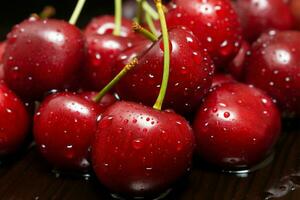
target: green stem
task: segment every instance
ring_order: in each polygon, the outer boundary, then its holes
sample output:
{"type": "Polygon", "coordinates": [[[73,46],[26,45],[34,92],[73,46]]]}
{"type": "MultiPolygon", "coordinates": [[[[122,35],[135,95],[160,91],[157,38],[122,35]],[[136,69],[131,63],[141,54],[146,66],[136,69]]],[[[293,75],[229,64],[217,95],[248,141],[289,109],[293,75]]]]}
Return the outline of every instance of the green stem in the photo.
{"type": "Polygon", "coordinates": [[[112,89],[127,73],[129,71],[135,67],[138,63],[138,62],[137,58],[133,58],[131,62],[126,65],[125,66],[119,73],[119,74],[116,75],[114,79],[103,88],[93,99],[94,102],[98,103],[106,93],[112,89]]]}
{"type": "Polygon", "coordinates": [[[149,13],[146,12],[145,15],[145,19],[148,26],[151,32],[156,36],[158,35],[158,32],[153,22],[152,18],[149,14],[149,13]]]}
{"type": "Polygon", "coordinates": [[[81,12],[84,5],[86,1],[87,0],[78,0],[77,4],[69,21],[70,24],[75,25],[81,12]]]}
{"type": "Polygon", "coordinates": [[[162,31],[162,35],[164,50],[164,65],[162,82],[159,94],[155,103],[153,107],[154,109],[161,110],[164,99],[166,94],[168,83],[169,78],[170,58],[170,53],[169,36],[166,21],[162,3],[161,0],[154,0],[156,5],[159,16],[162,31]]]}
{"type": "Polygon", "coordinates": [[[157,41],[159,39],[154,34],[141,26],[138,23],[134,22],[133,23],[132,27],[134,31],[139,33],[153,42],[157,41]]]}
{"type": "Polygon", "coordinates": [[[143,4],[145,0],[136,0],[137,4],[137,8],[135,21],[139,24],[140,24],[142,20],[143,8],[143,4]]]}
{"type": "Polygon", "coordinates": [[[146,1],[144,1],[142,5],[145,12],[149,14],[154,20],[158,20],[159,19],[159,15],[158,14],[152,6],[146,1]]]}
{"type": "Polygon", "coordinates": [[[115,27],[113,33],[113,35],[118,36],[120,36],[121,32],[122,15],[122,0],[115,0],[115,27]]]}
{"type": "Polygon", "coordinates": [[[55,15],[56,13],[56,11],[54,7],[52,6],[45,6],[41,13],[40,12],[39,17],[42,19],[46,19],[51,17],[55,15]]]}

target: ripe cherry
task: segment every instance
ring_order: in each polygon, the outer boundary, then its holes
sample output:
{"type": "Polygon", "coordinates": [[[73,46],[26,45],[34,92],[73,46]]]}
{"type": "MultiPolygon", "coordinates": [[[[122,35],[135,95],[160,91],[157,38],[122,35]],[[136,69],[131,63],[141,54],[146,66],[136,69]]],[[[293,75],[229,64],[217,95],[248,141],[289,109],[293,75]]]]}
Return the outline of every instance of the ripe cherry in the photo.
{"type": "Polygon", "coordinates": [[[246,38],[250,41],[254,41],[259,37],[261,33],[268,31],[271,29],[286,30],[292,29],[295,25],[295,21],[293,17],[287,1],[281,0],[237,0],[236,5],[237,11],[239,15],[243,29],[243,33],[246,38]]]}
{"type": "Polygon", "coordinates": [[[250,86],[238,83],[230,83],[222,85],[215,90],[206,97],[204,102],[199,109],[194,122],[194,128],[198,152],[207,161],[219,167],[228,168],[251,167],[259,162],[267,156],[278,138],[281,126],[280,114],[272,100],[265,93],[260,90],[250,86]]]}
{"type": "Polygon", "coordinates": [[[16,152],[20,148],[26,137],[29,130],[29,125],[30,121],[29,116],[26,110],[24,105],[16,95],[4,84],[0,82],[0,141],[0,156],[4,156],[16,152]]]}
{"type": "Polygon", "coordinates": [[[131,41],[128,38],[115,36],[110,34],[103,35],[99,35],[93,34],[95,35],[89,35],[86,39],[87,53],[85,58],[83,72],[85,81],[84,81],[88,88],[96,90],[103,87],[113,78],[113,74],[112,69],[115,65],[116,57],[118,57],[121,52],[133,45],[131,41]]]}
{"type": "Polygon", "coordinates": [[[184,118],[170,111],[159,111],[135,103],[125,102],[117,102],[106,110],[99,123],[95,139],[92,148],[92,161],[94,169],[100,181],[113,192],[134,197],[142,197],[159,193],[169,189],[171,184],[187,172],[191,164],[191,160],[194,147],[194,138],[192,130],[184,118]]]}
{"type": "MultiPolygon", "coordinates": [[[[209,89],[211,85],[212,77],[214,70],[213,64],[210,58],[199,43],[198,39],[190,32],[182,28],[175,28],[169,31],[170,39],[171,62],[170,77],[165,102],[165,108],[171,108],[176,110],[177,112],[187,114],[197,107],[201,99],[209,89]]],[[[163,70],[163,44],[161,38],[144,53],[140,56],[138,65],[117,85],[116,89],[121,98],[124,99],[140,102],[147,105],[152,105],[155,101],[156,97],[159,92],[160,88],[163,70]]],[[[128,60],[128,56],[123,56],[121,55],[120,60],[116,66],[116,70],[120,72],[120,68],[128,60]]]]}
{"type": "Polygon", "coordinates": [[[289,112],[289,114],[300,114],[300,33],[296,31],[283,31],[281,32],[271,31],[267,34],[264,34],[253,44],[251,56],[247,58],[245,67],[246,73],[245,78],[247,83],[253,84],[253,85],[266,91],[271,97],[275,98],[282,109],[289,112]]]}
{"type": "MultiPolygon", "coordinates": [[[[87,37],[91,35],[97,34],[99,35],[112,34],[115,28],[115,21],[114,16],[107,15],[103,15],[103,16],[96,17],[91,20],[91,21],[86,27],[84,31],[84,35],[87,37]]],[[[125,37],[130,37],[135,35],[135,34],[132,30],[132,21],[128,20],[129,19],[122,18],[122,24],[121,29],[120,36],[125,37]]]]}
{"type": "Polygon", "coordinates": [[[294,17],[296,21],[296,25],[299,30],[300,27],[300,11],[299,13],[300,7],[300,1],[296,0],[290,0],[290,8],[294,17]]]}
{"type": "Polygon", "coordinates": [[[6,47],[6,42],[0,42],[0,62],[2,62],[3,55],[6,47]]]}
{"type": "Polygon", "coordinates": [[[66,22],[52,19],[46,20],[42,20],[32,17],[17,25],[16,25],[7,37],[7,44],[3,62],[4,66],[5,81],[17,94],[26,99],[36,99],[42,96],[42,94],[52,89],[60,89],[65,87],[65,85],[71,81],[79,68],[81,66],[84,55],[84,44],[82,35],[79,29],[72,25],[66,22]]]}
{"type": "MultiPolygon", "coordinates": [[[[114,95],[110,94],[106,94],[106,95],[102,97],[100,101],[97,103],[99,108],[102,112],[101,113],[105,110],[110,106],[114,104],[118,99],[114,95]]],[[[84,98],[85,99],[89,101],[94,101],[94,99],[93,99],[97,94],[97,92],[89,91],[90,92],[85,91],[78,94],[79,96],[84,98]]]]}
{"type": "Polygon", "coordinates": [[[37,146],[42,155],[49,163],[58,168],[64,170],[86,170],[90,167],[90,162],[89,158],[90,154],[89,149],[97,127],[97,118],[100,113],[96,104],[81,97],[75,94],[66,92],[52,95],[46,98],[41,104],[34,117],[34,135],[37,146]]]}
{"type": "Polygon", "coordinates": [[[167,15],[167,21],[169,26],[172,27],[180,25],[188,27],[200,41],[208,51],[211,57],[216,63],[216,65],[229,61],[236,55],[239,49],[241,41],[241,28],[236,14],[229,0],[188,0],[190,1],[182,0],[173,0],[173,5],[167,15]]]}

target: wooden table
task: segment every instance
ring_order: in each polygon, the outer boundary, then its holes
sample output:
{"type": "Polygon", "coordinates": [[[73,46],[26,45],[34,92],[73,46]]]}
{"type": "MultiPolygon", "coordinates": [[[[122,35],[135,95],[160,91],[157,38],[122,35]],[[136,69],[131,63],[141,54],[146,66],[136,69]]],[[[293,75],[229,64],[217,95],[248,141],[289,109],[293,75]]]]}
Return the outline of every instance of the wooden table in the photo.
{"type": "MultiPolygon", "coordinates": [[[[253,173],[240,175],[240,176],[218,172],[205,165],[196,157],[192,171],[190,176],[180,181],[169,195],[165,199],[187,200],[234,199],[238,200],[245,199],[249,200],[264,199],[271,199],[272,194],[280,199],[289,200],[300,200],[300,168],[300,128],[295,128],[295,126],[287,126],[283,135],[276,149],[274,160],[267,166],[253,173]]],[[[109,192],[99,183],[93,175],[88,181],[81,178],[61,175],[60,177],[55,176],[51,169],[43,160],[36,151],[33,146],[11,160],[3,163],[0,167],[0,199],[8,200],[47,199],[72,200],[80,199],[97,200],[111,199],[109,192]]]]}

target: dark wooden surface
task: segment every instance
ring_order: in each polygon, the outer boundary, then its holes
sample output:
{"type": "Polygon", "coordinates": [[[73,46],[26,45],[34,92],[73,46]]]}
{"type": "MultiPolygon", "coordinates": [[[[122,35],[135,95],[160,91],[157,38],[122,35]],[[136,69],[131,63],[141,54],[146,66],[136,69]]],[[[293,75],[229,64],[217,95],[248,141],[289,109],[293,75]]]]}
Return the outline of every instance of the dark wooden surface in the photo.
{"type": "MultiPolygon", "coordinates": [[[[300,128],[285,128],[285,132],[276,148],[274,160],[267,166],[259,170],[249,174],[244,174],[239,176],[222,173],[207,166],[195,157],[194,165],[190,175],[177,183],[172,191],[165,199],[191,200],[206,199],[233,199],[240,200],[245,199],[249,200],[264,199],[272,199],[271,196],[284,200],[300,200],[300,166],[300,128]]],[[[99,200],[111,199],[109,192],[101,185],[93,175],[89,180],[62,174],[59,176],[51,171],[51,169],[38,154],[33,146],[14,158],[3,162],[0,167],[0,199],[9,200],[45,199],[74,200],[78,199],[99,200]]]]}

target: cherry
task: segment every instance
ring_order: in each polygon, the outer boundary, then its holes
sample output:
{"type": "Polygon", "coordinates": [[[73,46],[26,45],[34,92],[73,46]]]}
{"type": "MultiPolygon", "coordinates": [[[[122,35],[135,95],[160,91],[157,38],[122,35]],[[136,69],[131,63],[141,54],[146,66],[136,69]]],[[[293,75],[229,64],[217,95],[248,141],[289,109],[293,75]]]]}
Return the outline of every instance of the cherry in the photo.
{"type": "Polygon", "coordinates": [[[300,114],[300,41],[300,33],[296,31],[271,31],[267,34],[264,34],[253,44],[251,56],[247,58],[245,67],[246,73],[245,78],[246,82],[254,85],[259,88],[266,91],[271,97],[275,98],[282,109],[289,112],[289,114],[300,114]]]}
{"type": "Polygon", "coordinates": [[[214,89],[217,87],[219,87],[223,85],[224,84],[230,83],[234,83],[238,82],[231,76],[233,75],[227,74],[215,74],[213,78],[212,84],[211,88],[214,89]]]}
{"type": "Polygon", "coordinates": [[[222,85],[215,90],[206,97],[204,102],[199,109],[194,122],[194,128],[198,152],[207,161],[222,168],[229,168],[250,167],[256,164],[266,157],[279,137],[281,125],[280,114],[270,98],[266,94],[260,90],[250,86],[238,83],[230,83],[222,85]]]}
{"type": "Polygon", "coordinates": [[[34,117],[34,135],[37,146],[42,155],[49,163],[58,168],[64,170],[86,170],[90,167],[89,154],[90,154],[89,149],[97,127],[97,118],[100,113],[97,104],[87,100],[73,93],[64,92],[52,95],[46,98],[41,104],[34,117]]]}
{"type": "Polygon", "coordinates": [[[101,183],[114,192],[136,197],[151,195],[167,190],[171,183],[175,181],[189,169],[194,146],[194,138],[192,130],[186,121],[181,117],[172,112],[165,111],[163,112],[131,102],[117,102],[106,110],[99,122],[95,140],[92,146],[92,161],[94,169],[101,183]]]}
{"type": "MultiPolygon", "coordinates": [[[[91,21],[86,27],[84,31],[84,35],[87,37],[91,35],[97,34],[99,35],[112,34],[115,28],[115,21],[114,16],[107,15],[103,15],[103,16],[96,17],[91,20],[91,21]]],[[[124,37],[128,37],[133,36],[135,35],[133,31],[132,30],[132,21],[128,20],[129,19],[122,18],[122,24],[121,29],[120,36],[124,37]]]]}
{"type": "Polygon", "coordinates": [[[49,90],[64,88],[67,83],[71,80],[81,65],[84,55],[84,44],[82,35],[78,28],[63,21],[51,19],[47,20],[42,20],[32,17],[17,25],[16,25],[7,37],[7,44],[3,62],[4,64],[4,68],[5,80],[9,86],[13,90],[22,97],[28,99],[35,99],[41,97],[43,93],[49,90]]]}
{"type": "Polygon", "coordinates": [[[2,62],[2,58],[5,51],[6,46],[6,42],[0,42],[0,62],[2,62]]]}
{"type": "Polygon", "coordinates": [[[133,45],[131,41],[128,38],[120,37],[108,34],[104,35],[98,35],[94,34],[87,37],[86,42],[87,50],[87,54],[85,58],[84,64],[84,68],[85,84],[87,84],[89,88],[94,89],[98,89],[104,87],[113,77],[113,73],[112,71],[115,64],[116,58],[123,51],[133,45]]]}
{"type": "MultiPolygon", "coordinates": [[[[114,104],[106,110],[99,122],[95,140],[92,146],[92,160],[94,169],[101,183],[107,187],[112,191],[128,197],[147,197],[145,196],[156,194],[168,189],[170,185],[188,171],[191,163],[191,159],[194,147],[194,140],[193,131],[185,119],[171,111],[161,111],[167,88],[170,68],[170,50],[169,37],[161,1],[157,0],[155,2],[160,18],[162,29],[162,35],[164,55],[162,85],[155,103],[153,109],[136,103],[122,101],[114,104]]],[[[134,64],[139,62],[136,58],[134,64]]],[[[120,80],[117,76],[114,80],[120,80]]]]}
{"type": "Polygon", "coordinates": [[[244,64],[246,57],[250,55],[250,46],[248,42],[244,41],[243,41],[240,49],[237,55],[236,56],[229,64],[226,68],[226,69],[234,78],[238,80],[242,80],[244,75],[244,64]]]}
{"type": "Polygon", "coordinates": [[[24,105],[18,97],[4,84],[0,82],[0,142],[0,156],[4,156],[16,152],[24,142],[28,132],[30,120],[27,112],[24,105]]]}
{"type": "Polygon", "coordinates": [[[237,11],[239,15],[243,29],[243,34],[249,41],[253,41],[259,37],[261,33],[265,32],[271,29],[286,30],[291,29],[295,26],[295,22],[288,4],[286,0],[237,0],[236,5],[237,11]]]}
{"type": "MultiPolygon", "coordinates": [[[[187,114],[197,107],[201,99],[210,88],[214,69],[213,63],[207,54],[200,45],[198,39],[190,32],[182,28],[175,28],[169,31],[170,38],[171,60],[171,65],[169,85],[165,102],[165,107],[175,109],[177,112],[187,114]]],[[[121,98],[134,101],[141,102],[147,105],[153,104],[160,89],[162,76],[163,56],[163,44],[161,38],[139,57],[139,64],[117,85],[116,89],[121,98]]],[[[120,72],[120,68],[130,58],[121,54],[120,60],[116,65],[116,70],[120,72]]]]}
{"type": "Polygon", "coordinates": [[[238,52],[241,41],[241,28],[236,14],[229,0],[188,0],[190,1],[182,0],[173,0],[173,5],[167,15],[167,22],[170,27],[181,25],[185,26],[192,30],[193,32],[208,51],[211,57],[216,63],[218,65],[222,63],[230,61],[238,52]]]}

